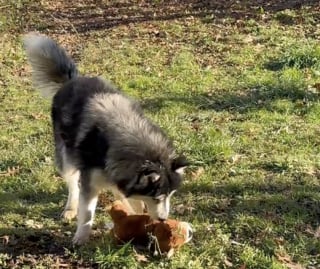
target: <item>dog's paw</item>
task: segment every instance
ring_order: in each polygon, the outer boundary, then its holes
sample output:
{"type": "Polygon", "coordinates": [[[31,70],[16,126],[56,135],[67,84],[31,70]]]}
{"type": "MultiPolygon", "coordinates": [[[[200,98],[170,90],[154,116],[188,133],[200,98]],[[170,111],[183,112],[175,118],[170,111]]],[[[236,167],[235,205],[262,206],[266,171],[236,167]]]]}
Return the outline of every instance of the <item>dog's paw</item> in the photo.
{"type": "Polygon", "coordinates": [[[86,226],[84,227],[83,227],[79,230],[77,230],[76,234],[74,236],[72,241],[74,245],[82,245],[89,241],[89,239],[91,228],[86,226]]]}
{"type": "Polygon", "coordinates": [[[82,245],[88,242],[89,240],[89,234],[83,235],[85,234],[80,235],[76,234],[75,235],[73,238],[72,243],[75,245],[82,245]]]}
{"type": "Polygon", "coordinates": [[[61,217],[63,219],[69,221],[73,219],[77,216],[77,210],[67,209],[66,209],[62,212],[61,217]]]}

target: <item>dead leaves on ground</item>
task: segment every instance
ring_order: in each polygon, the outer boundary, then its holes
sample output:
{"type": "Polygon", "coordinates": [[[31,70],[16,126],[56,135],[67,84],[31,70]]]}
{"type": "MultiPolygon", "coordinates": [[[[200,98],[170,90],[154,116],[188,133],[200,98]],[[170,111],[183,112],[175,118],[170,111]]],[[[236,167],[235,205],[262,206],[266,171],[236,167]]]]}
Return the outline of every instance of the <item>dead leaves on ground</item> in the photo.
{"type": "Polygon", "coordinates": [[[44,228],[43,227],[43,224],[39,222],[37,222],[31,219],[27,219],[29,220],[26,220],[25,224],[27,228],[40,229],[44,228]]]}
{"type": "Polygon", "coordinates": [[[135,251],[134,256],[137,262],[141,263],[142,262],[147,262],[149,261],[147,257],[148,256],[146,256],[142,254],[140,254],[135,251]]]}
{"type": "Polygon", "coordinates": [[[204,167],[198,167],[196,170],[192,171],[191,172],[191,176],[193,180],[197,180],[198,179],[203,175],[205,171],[204,167]]]}
{"type": "Polygon", "coordinates": [[[10,237],[7,235],[5,235],[1,237],[0,238],[2,240],[2,244],[5,245],[7,245],[9,242],[10,237]]]}
{"type": "MultiPolygon", "coordinates": [[[[236,268],[238,267],[235,267],[233,263],[231,262],[226,258],[224,261],[224,263],[228,269],[229,268],[236,268]]],[[[244,264],[243,264],[239,267],[238,268],[238,269],[246,269],[246,265],[244,264]]]]}
{"type": "Polygon", "coordinates": [[[305,231],[307,233],[311,235],[315,238],[320,239],[320,226],[319,226],[315,229],[314,229],[310,226],[308,226],[305,231]]]}
{"type": "Polygon", "coordinates": [[[6,171],[0,171],[0,177],[6,177],[13,176],[17,175],[20,171],[21,168],[18,166],[14,166],[12,167],[8,167],[6,171]]]}
{"type": "Polygon", "coordinates": [[[233,263],[226,258],[224,261],[224,263],[226,266],[227,267],[233,267],[233,263]]]}
{"type": "Polygon", "coordinates": [[[276,254],[276,256],[277,260],[286,266],[287,266],[288,269],[305,269],[305,267],[298,263],[293,262],[291,257],[287,254],[285,253],[283,254],[276,254]]]}
{"type": "Polygon", "coordinates": [[[182,204],[180,204],[176,206],[175,209],[176,213],[180,215],[184,215],[186,213],[192,213],[193,209],[194,210],[196,209],[193,207],[182,204]]]}

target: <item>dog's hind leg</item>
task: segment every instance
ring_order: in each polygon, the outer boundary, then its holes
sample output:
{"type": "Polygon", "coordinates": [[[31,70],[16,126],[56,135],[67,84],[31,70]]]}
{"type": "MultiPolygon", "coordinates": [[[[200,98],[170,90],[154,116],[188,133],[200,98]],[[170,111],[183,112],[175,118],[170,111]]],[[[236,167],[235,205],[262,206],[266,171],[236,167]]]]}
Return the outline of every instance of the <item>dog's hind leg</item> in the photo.
{"type": "Polygon", "coordinates": [[[79,197],[79,185],[80,171],[74,166],[65,153],[63,153],[62,158],[62,169],[61,174],[62,176],[66,182],[68,187],[68,199],[64,210],[61,215],[61,217],[67,220],[70,220],[76,217],[78,209],[79,197]]]}
{"type": "Polygon", "coordinates": [[[73,243],[80,245],[88,241],[90,235],[91,229],[93,222],[100,189],[101,189],[99,185],[94,184],[95,178],[93,174],[89,172],[81,172],[80,178],[81,182],[79,199],[78,216],[77,229],[75,235],[73,239],[73,243]]]}
{"type": "Polygon", "coordinates": [[[77,215],[79,199],[79,185],[78,187],[80,174],[79,170],[75,170],[71,173],[68,173],[63,175],[63,176],[67,183],[68,189],[68,199],[63,212],[62,213],[62,218],[67,219],[65,220],[70,220],[76,217],[77,215]]]}

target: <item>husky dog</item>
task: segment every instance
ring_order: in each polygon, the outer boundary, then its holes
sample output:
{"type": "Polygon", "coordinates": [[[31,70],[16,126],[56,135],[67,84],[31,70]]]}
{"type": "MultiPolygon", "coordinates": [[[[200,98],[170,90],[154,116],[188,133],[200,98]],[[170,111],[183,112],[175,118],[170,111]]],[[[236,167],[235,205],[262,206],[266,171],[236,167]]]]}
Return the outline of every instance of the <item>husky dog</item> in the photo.
{"type": "Polygon", "coordinates": [[[68,199],[62,217],[66,219],[78,218],[77,229],[73,240],[74,244],[82,244],[89,239],[99,192],[106,188],[114,192],[117,198],[121,198],[131,205],[133,211],[138,209],[137,201],[142,201],[152,218],[163,220],[168,218],[170,206],[170,198],[179,186],[183,172],[187,162],[185,158],[176,154],[171,142],[160,128],[145,117],[138,103],[130,99],[109,83],[98,77],[87,77],[79,75],[75,63],[57,43],[49,38],[43,36],[30,34],[25,37],[24,42],[27,55],[33,71],[33,82],[43,95],[53,96],[52,107],[52,117],[57,167],[68,186],[68,199]]]}

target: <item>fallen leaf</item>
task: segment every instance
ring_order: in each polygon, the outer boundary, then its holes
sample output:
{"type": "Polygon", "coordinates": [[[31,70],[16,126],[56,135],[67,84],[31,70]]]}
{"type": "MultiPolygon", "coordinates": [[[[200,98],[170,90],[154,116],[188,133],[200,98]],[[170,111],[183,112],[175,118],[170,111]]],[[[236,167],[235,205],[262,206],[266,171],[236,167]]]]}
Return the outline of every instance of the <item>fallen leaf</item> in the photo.
{"type": "Polygon", "coordinates": [[[25,226],[32,228],[41,229],[43,228],[43,224],[42,223],[38,223],[31,219],[27,220],[25,224],[27,225],[25,226]]]}
{"type": "Polygon", "coordinates": [[[4,172],[0,171],[0,177],[4,177],[13,176],[17,174],[18,172],[19,174],[20,168],[19,166],[15,167],[8,167],[6,172],[2,171],[4,172]]]}
{"type": "Polygon", "coordinates": [[[245,27],[246,23],[245,21],[239,19],[236,21],[236,25],[239,27],[245,27]]]}
{"type": "Polygon", "coordinates": [[[202,167],[200,167],[196,170],[191,172],[191,175],[193,179],[198,179],[204,172],[204,168],[202,167]]]}
{"type": "Polygon", "coordinates": [[[252,40],[254,40],[252,36],[249,35],[247,36],[243,39],[244,44],[245,43],[250,43],[254,41],[252,40]]]}
{"type": "Polygon", "coordinates": [[[277,243],[278,246],[282,246],[283,245],[285,241],[283,237],[277,237],[273,240],[277,243]]]}
{"type": "Polygon", "coordinates": [[[233,164],[239,161],[239,160],[244,156],[240,154],[236,154],[231,157],[231,161],[233,164]]]}
{"type": "Polygon", "coordinates": [[[230,243],[234,245],[243,246],[245,245],[242,243],[240,243],[234,240],[231,240],[230,243]]]}
{"type": "Polygon", "coordinates": [[[66,263],[62,263],[61,264],[60,259],[58,256],[56,259],[56,263],[55,264],[56,268],[69,268],[70,266],[71,265],[66,263]]]}
{"type": "Polygon", "coordinates": [[[65,231],[63,234],[67,236],[71,236],[72,234],[73,233],[69,231],[65,231]]]}
{"type": "Polygon", "coordinates": [[[136,252],[134,255],[137,261],[140,262],[148,262],[148,259],[145,255],[141,254],[140,254],[136,252]]]}
{"type": "Polygon", "coordinates": [[[52,163],[52,158],[48,156],[44,156],[46,157],[44,159],[46,163],[52,163]]]}
{"type": "Polygon", "coordinates": [[[185,212],[191,213],[195,208],[188,206],[182,205],[184,204],[181,204],[177,205],[175,209],[178,214],[183,215],[184,215],[185,212]]]}
{"type": "Polygon", "coordinates": [[[315,238],[320,238],[320,226],[319,226],[314,233],[315,238]]]}
{"type": "Polygon", "coordinates": [[[316,83],[312,86],[315,88],[320,91],[320,83],[316,83]]]}
{"type": "Polygon", "coordinates": [[[43,119],[47,119],[49,117],[46,115],[41,113],[37,113],[36,115],[36,113],[32,113],[30,116],[31,119],[39,120],[43,119]]]}
{"type": "Polygon", "coordinates": [[[286,266],[289,268],[287,269],[304,269],[306,268],[301,265],[292,261],[291,257],[287,254],[276,254],[277,259],[286,266]]]}
{"type": "Polygon", "coordinates": [[[196,119],[194,120],[193,120],[191,124],[191,128],[196,131],[199,131],[201,127],[200,121],[196,119]]]}
{"type": "Polygon", "coordinates": [[[7,245],[9,242],[9,236],[7,235],[0,237],[1,238],[4,245],[7,245]]]}
{"type": "Polygon", "coordinates": [[[305,232],[309,234],[310,235],[314,236],[316,238],[320,238],[320,226],[314,230],[311,226],[308,225],[306,229],[305,228],[305,232]]]}
{"type": "Polygon", "coordinates": [[[224,262],[227,267],[232,267],[233,265],[234,264],[227,259],[225,259],[224,262]]]}

